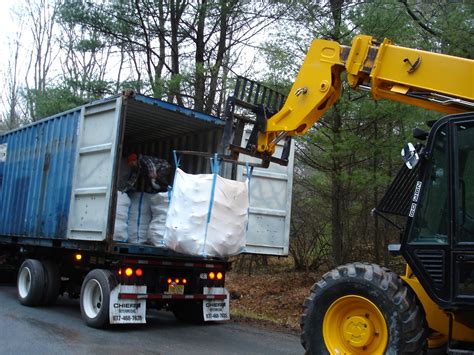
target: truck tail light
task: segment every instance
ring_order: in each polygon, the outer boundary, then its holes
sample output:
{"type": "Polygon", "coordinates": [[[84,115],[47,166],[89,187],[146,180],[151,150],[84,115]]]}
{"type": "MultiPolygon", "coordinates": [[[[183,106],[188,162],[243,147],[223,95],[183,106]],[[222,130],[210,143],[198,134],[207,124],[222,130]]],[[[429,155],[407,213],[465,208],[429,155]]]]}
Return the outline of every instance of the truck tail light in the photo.
{"type": "Polygon", "coordinates": [[[134,269],[130,267],[124,268],[126,269],[119,268],[117,272],[118,275],[121,276],[123,275],[127,277],[131,277],[135,274],[137,277],[141,277],[143,274],[143,270],[140,268],[134,269]]]}
{"type": "Polygon", "coordinates": [[[76,261],[81,261],[82,259],[82,254],[78,253],[76,255],[75,253],[75,257],[74,255],[76,261]]]}
{"type": "Polygon", "coordinates": [[[210,280],[214,280],[216,275],[215,274],[214,272],[210,272],[209,274],[209,278],[210,280]]]}
{"type": "Polygon", "coordinates": [[[182,284],[187,284],[187,279],[185,278],[182,279],[182,284]]]}
{"type": "Polygon", "coordinates": [[[217,274],[217,278],[218,280],[222,280],[223,276],[222,272],[218,272],[217,274]]]}

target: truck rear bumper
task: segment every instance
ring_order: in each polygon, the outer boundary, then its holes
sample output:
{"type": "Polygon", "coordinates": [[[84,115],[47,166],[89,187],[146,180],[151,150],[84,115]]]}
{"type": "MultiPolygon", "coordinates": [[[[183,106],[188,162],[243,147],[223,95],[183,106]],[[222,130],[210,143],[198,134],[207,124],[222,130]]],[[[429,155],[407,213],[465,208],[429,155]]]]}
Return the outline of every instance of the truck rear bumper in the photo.
{"type": "Polygon", "coordinates": [[[227,294],[212,294],[214,295],[204,294],[185,295],[177,294],[141,294],[123,293],[119,293],[119,299],[147,299],[170,300],[223,300],[227,298],[227,294]]]}

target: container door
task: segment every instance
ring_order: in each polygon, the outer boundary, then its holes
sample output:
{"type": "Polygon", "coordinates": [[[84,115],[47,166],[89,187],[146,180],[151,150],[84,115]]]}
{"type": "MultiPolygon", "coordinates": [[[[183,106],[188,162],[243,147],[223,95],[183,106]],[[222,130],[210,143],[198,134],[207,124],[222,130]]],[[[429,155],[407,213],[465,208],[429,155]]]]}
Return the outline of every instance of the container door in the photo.
{"type": "Polygon", "coordinates": [[[107,225],[113,177],[114,157],[116,149],[122,101],[121,96],[115,100],[105,101],[93,104],[84,108],[78,130],[78,152],[75,166],[69,223],[68,224],[68,239],[74,239],[96,241],[100,241],[106,238],[107,225]]]}
{"type": "MultiPolygon", "coordinates": [[[[253,173],[250,179],[250,197],[249,222],[247,234],[246,253],[282,256],[288,256],[291,209],[291,203],[293,176],[294,154],[294,141],[292,143],[288,166],[282,166],[277,164],[271,163],[268,169],[254,168],[253,173]]],[[[237,180],[244,181],[247,177],[246,168],[239,166],[237,174],[237,180]]],[[[281,156],[283,145],[283,141],[278,146],[275,155],[277,157],[281,156]]],[[[239,160],[248,161],[257,161],[249,156],[241,155],[239,160]]],[[[242,146],[246,145],[250,132],[247,130],[243,140],[242,146]]]]}

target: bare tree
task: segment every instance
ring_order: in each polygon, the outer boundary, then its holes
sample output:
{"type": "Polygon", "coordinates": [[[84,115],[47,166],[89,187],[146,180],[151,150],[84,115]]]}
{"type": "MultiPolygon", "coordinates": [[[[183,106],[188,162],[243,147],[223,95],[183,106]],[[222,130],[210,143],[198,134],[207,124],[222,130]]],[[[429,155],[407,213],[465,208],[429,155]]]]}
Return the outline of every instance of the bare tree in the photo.
{"type": "MultiPolygon", "coordinates": [[[[71,90],[75,95],[86,100],[97,98],[109,93],[107,78],[109,63],[113,48],[112,44],[107,44],[98,34],[86,32],[76,26],[65,25],[61,26],[62,35],[59,41],[63,54],[60,60],[63,72],[63,79],[71,90]]],[[[123,63],[123,50],[119,62],[119,66],[117,82],[120,82],[121,70],[123,63]]]]}
{"type": "Polygon", "coordinates": [[[9,43],[9,51],[10,55],[6,69],[2,76],[3,86],[6,92],[2,96],[3,115],[1,121],[2,128],[7,129],[12,129],[17,127],[21,122],[20,106],[21,96],[21,89],[19,79],[21,69],[20,66],[20,53],[22,36],[23,30],[22,32],[23,23],[20,21],[18,30],[14,39],[9,43]]]}
{"type": "Polygon", "coordinates": [[[28,95],[28,102],[30,114],[33,121],[38,119],[35,107],[34,100],[32,100],[32,93],[36,94],[46,90],[47,82],[52,65],[58,54],[58,49],[53,46],[54,32],[56,23],[57,7],[55,0],[25,0],[24,9],[32,37],[32,42],[30,58],[25,77],[26,87],[28,95]],[[33,81],[31,84],[30,77],[32,77],[33,81]]]}
{"type": "Polygon", "coordinates": [[[238,48],[243,47],[284,13],[278,7],[279,12],[272,13],[267,3],[248,0],[243,1],[201,0],[194,1],[184,0],[136,0],[128,2],[109,2],[99,5],[90,2],[82,3],[70,0],[66,0],[61,10],[62,19],[72,24],[78,24],[94,32],[101,33],[127,54],[135,70],[137,79],[144,78],[149,86],[147,92],[159,97],[206,112],[217,112],[216,102],[222,102],[220,93],[223,87],[223,78],[229,71],[228,66],[236,62],[229,60],[238,48]]]}

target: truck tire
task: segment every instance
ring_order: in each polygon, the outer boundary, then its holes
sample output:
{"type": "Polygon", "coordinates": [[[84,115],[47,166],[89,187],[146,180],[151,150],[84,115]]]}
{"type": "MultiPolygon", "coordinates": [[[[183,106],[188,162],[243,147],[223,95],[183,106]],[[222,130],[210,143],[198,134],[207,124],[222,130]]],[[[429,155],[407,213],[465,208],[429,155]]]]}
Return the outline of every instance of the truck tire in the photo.
{"type": "Polygon", "coordinates": [[[194,323],[199,324],[204,323],[203,308],[203,301],[185,301],[181,302],[178,302],[173,305],[172,311],[175,317],[180,321],[190,323],[194,323]]]}
{"type": "Polygon", "coordinates": [[[116,287],[117,283],[115,276],[108,270],[100,269],[94,269],[87,274],[84,280],[81,288],[80,301],[81,315],[87,326],[94,328],[105,328],[110,324],[109,319],[109,307],[111,291],[116,287]]]}
{"type": "Polygon", "coordinates": [[[302,332],[301,341],[307,354],[349,353],[354,354],[420,354],[425,351],[427,344],[427,327],[423,311],[411,289],[393,272],[374,264],[353,263],[338,267],[325,274],[312,288],[310,295],[304,302],[301,323],[302,332]]]}
{"type": "Polygon", "coordinates": [[[20,267],[17,279],[17,292],[19,301],[22,305],[29,306],[38,306],[42,304],[45,286],[45,278],[43,265],[39,260],[33,259],[26,259],[20,267]]]}
{"type": "Polygon", "coordinates": [[[42,304],[48,306],[54,305],[59,295],[60,285],[61,280],[60,277],[60,273],[59,268],[56,262],[48,260],[42,262],[44,270],[45,278],[45,287],[43,297],[42,304]]]}

